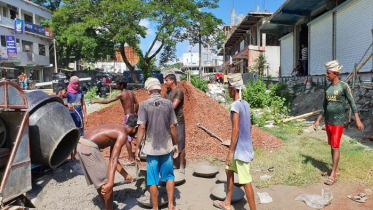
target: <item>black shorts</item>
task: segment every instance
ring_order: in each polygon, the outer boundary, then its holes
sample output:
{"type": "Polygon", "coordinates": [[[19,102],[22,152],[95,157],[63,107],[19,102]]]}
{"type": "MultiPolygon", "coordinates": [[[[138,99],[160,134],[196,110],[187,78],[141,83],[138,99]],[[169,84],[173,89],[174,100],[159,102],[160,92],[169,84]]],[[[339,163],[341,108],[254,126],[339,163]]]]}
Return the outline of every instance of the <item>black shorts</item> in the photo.
{"type": "Polygon", "coordinates": [[[178,143],[178,147],[180,153],[184,148],[185,150],[185,124],[176,124],[177,135],[178,143]]]}

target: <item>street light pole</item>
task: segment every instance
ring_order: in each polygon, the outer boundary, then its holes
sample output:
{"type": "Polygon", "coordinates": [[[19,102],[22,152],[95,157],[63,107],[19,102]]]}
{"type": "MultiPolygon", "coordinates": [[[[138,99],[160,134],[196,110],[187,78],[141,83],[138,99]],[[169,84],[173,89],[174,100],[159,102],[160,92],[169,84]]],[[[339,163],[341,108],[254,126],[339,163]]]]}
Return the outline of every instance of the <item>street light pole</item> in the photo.
{"type": "Polygon", "coordinates": [[[53,39],[54,49],[54,55],[55,65],[55,69],[54,73],[58,73],[57,63],[56,48],[56,41],[57,40],[53,39]]]}

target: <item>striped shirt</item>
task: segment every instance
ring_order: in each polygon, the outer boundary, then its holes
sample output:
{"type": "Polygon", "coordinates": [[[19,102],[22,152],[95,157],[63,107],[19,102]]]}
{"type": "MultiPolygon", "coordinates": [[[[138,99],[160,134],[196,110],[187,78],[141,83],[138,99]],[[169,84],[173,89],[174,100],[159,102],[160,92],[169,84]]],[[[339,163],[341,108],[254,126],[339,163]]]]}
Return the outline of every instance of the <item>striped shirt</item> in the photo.
{"type": "Polygon", "coordinates": [[[305,47],[301,50],[302,60],[308,60],[308,49],[309,48],[305,47]]]}

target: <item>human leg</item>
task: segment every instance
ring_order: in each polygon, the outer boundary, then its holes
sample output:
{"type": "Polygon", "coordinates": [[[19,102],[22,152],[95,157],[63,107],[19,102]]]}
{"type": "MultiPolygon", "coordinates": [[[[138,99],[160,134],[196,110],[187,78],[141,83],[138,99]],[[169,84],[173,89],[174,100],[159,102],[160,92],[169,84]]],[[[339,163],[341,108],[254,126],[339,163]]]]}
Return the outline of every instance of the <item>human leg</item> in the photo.
{"type": "Polygon", "coordinates": [[[227,189],[226,198],[224,202],[224,206],[227,208],[230,208],[231,204],[232,194],[233,196],[234,179],[234,171],[226,169],[227,181],[227,189]]]}
{"type": "Polygon", "coordinates": [[[168,198],[168,209],[171,210],[174,208],[174,192],[175,184],[174,180],[170,180],[166,181],[166,187],[168,198]]]}
{"type": "Polygon", "coordinates": [[[168,207],[169,209],[173,209],[174,207],[174,190],[175,186],[174,177],[175,179],[173,167],[172,153],[170,153],[165,155],[159,156],[160,173],[162,181],[166,181],[166,187],[168,198],[168,207]]]}
{"type": "Polygon", "coordinates": [[[184,171],[185,165],[184,166],[186,153],[185,148],[185,124],[181,123],[179,124],[177,124],[176,129],[177,129],[178,139],[178,148],[180,152],[179,154],[180,166],[180,171],[182,172],[186,172],[184,171]]]}
{"type": "Polygon", "coordinates": [[[331,147],[331,153],[333,165],[332,170],[330,176],[324,183],[328,185],[331,185],[335,183],[337,179],[336,178],[337,174],[341,174],[338,167],[340,154],[340,149],[339,149],[341,137],[343,132],[343,126],[341,125],[331,125],[327,124],[326,128],[328,136],[328,142],[331,147]]]}
{"type": "Polygon", "coordinates": [[[107,210],[113,210],[113,192],[112,188],[111,190],[104,194],[101,193],[101,188],[97,189],[97,191],[99,194],[104,204],[104,209],[107,210]]]}
{"type": "Polygon", "coordinates": [[[151,185],[150,187],[149,185],[149,190],[151,198],[152,206],[153,206],[153,210],[158,210],[158,186],[156,185],[151,185]]]}
{"type": "Polygon", "coordinates": [[[250,208],[250,210],[255,210],[256,208],[255,200],[254,195],[254,193],[251,183],[248,183],[244,185],[244,188],[247,200],[249,204],[250,208]]]}
{"type": "Polygon", "coordinates": [[[126,142],[126,146],[129,157],[129,163],[133,163],[135,162],[134,157],[132,150],[132,146],[130,141],[127,140],[126,142]]]}
{"type": "Polygon", "coordinates": [[[149,186],[149,190],[151,198],[151,201],[153,206],[153,210],[157,210],[158,208],[158,194],[159,174],[159,157],[161,156],[157,156],[147,155],[147,185],[149,186]]]}

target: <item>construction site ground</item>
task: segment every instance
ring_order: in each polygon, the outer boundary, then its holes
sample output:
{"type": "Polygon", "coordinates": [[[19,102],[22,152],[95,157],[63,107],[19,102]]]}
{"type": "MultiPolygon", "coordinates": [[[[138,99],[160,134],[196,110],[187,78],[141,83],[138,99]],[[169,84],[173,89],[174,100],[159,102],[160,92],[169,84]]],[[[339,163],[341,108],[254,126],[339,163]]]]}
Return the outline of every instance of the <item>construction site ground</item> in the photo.
{"type": "MultiPolygon", "coordinates": [[[[231,130],[229,112],[220,104],[207,97],[204,93],[196,89],[188,83],[179,84],[185,95],[185,103],[184,112],[186,119],[186,145],[187,157],[186,182],[176,187],[175,198],[177,206],[181,209],[216,209],[212,204],[214,199],[211,195],[210,189],[217,182],[217,178],[201,178],[194,175],[194,168],[202,164],[212,164],[220,167],[220,171],[224,172],[224,162],[228,148],[220,145],[219,140],[210,136],[195,125],[199,123],[223,139],[229,139],[231,130]]],[[[352,195],[372,189],[370,178],[373,172],[367,168],[362,171],[368,179],[357,182],[342,178],[330,187],[323,184],[324,177],[318,176],[319,181],[300,186],[288,186],[281,184],[271,184],[263,187],[259,176],[266,175],[276,176],[281,170],[276,167],[274,172],[268,172],[266,167],[254,167],[251,171],[256,202],[258,209],[312,209],[302,202],[293,200],[300,194],[321,194],[322,188],[328,188],[332,191],[334,198],[329,206],[324,209],[373,209],[373,195],[368,195],[367,203],[358,203],[348,199],[346,195],[352,195]],[[266,192],[272,197],[273,202],[266,204],[261,204],[256,192],[266,192]]],[[[104,209],[95,187],[87,185],[79,161],[69,161],[63,165],[34,181],[33,188],[27,195],[39,209],[104,209]]],[[[120,103],[115,103],[102,109],[99,105],[88,106],[89,113],[87,130],[102,123],[122,124],[124,119],[120,103]]],[[[118,209],[147,209],[143,206],[139,206],[136,199],[144,193],[133,184],[121,184],[114,187],[114,200],[119,202],[118,209]]],[[[253,144],[255,149],[273,154],[280,148],[286,148],[286,144],[278,138],[254,126],[253,131],[253,144]]],[[[307,95],[300,95],[295,100],[294,113],[301,114],[318,108],[320,100],[306,101],[307,95]]],[[[372,147],[373,143],[359,141],[366,133],[358,131],[352,128],[344,132],[343,141],[354,139],[359,140],[358,144],[366,146],[369,151],[372,147]]],[[[302,133],[300,137],[320,138],[320,142],[326,140],[326,135],[324,130],[313,131],[311,125],[306,122],[302,130],[307,131],[302,133]]],[[[245,198],[233,204],[234,209],[250,209],[245,198]]],[[[148,97],[147,91],[139,90],[135,93],[140,103],[148,97]]],[[[128,157],[124,148],[121,154],[121,161],[126,161],[128,157]]],[[[135,175],[135,167],[125,167],[131,175],[135,175]]],[[[120,183],[124,178],[116,173],[116,182],[120,183]]],[[[103,150],[103,155],[108,158],[109,150],[103,150]]],[[[261,159],[254,159],[257,164],[261,159]]],[[[319,151],[327,154],[330,151],[319,151]]],[[[371,124],[364,123],[367,127],[371,124]]],[[[329,163],[329,160],[322,160],[329,163]]]]}

